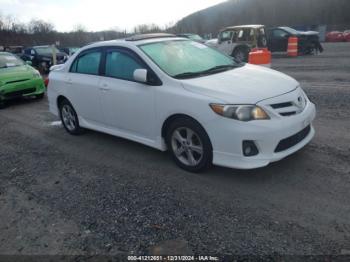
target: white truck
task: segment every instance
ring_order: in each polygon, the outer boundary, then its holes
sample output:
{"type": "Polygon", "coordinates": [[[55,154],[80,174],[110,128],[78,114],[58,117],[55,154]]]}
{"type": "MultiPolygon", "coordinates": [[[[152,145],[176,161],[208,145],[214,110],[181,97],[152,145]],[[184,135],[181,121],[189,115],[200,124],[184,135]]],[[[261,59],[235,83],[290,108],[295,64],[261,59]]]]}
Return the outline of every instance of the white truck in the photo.
{"type": "Polygon", "coordinates": [[[232,26],[224,28],[220,31],[217,39],[211,39],[206,42],[207,45],[218,49],[224,53],[233,57],[238,61],[243,62],[247,62],[250,50],[257,47],[259,48],[263,48],[267,47],[267,41],[266,37],[265,28],[263,25],[242,25],[240,26],[232,26]]]}

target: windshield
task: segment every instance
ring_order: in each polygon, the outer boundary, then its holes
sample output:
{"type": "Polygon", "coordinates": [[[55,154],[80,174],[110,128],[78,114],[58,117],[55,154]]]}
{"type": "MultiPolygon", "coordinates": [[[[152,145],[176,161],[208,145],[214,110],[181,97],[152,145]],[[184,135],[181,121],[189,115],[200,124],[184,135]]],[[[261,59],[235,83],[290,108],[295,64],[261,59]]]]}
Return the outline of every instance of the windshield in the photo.
{"type": "Polygon", "coordinates": [[[9,53],[2,53],[4,54],[0,54],[0,68],[6,68],[11,67],[20,66],[24,65],[24,62],[14,55],[9,53]]]}
{"type": "MultiPolygon", "coordinates": [[[[40,55],[42,55],[51,54],[52,52],[52,47],[46,46],[48,47],[36,47],[34,48],[36,52],[40,55]]],[[[55,49],[57,54],[59,51],[56,47],[55,49]]]]}
{"type": "Polygon", "coordinates": [[[169,75],[176,78],[186,73],[188,78],[192,76],[194,77],[203,72],[206,74],[217,73],[217,70],[209,71],[213,69],[221,68],[223,70],[228,70],[238,65],[229,57],[203,44],[197,42],[186,40],[173,40],[169,41],[165,41],[141,45],[140,48],[147,55],[164,71],[169,75]]]}
{"type": "Polygon", "coordinates": [[[201,36],[197,35],[188,35],[188,38],[192,40],[203,40],[203,38],[201,36]]]}

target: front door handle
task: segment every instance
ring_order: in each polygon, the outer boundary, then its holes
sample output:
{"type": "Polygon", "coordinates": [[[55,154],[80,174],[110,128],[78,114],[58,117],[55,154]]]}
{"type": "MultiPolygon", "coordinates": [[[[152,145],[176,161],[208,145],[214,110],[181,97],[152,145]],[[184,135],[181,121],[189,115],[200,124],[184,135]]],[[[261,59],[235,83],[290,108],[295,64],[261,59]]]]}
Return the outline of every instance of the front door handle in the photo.
{"type": "Polygon", "coordinates": [[[108,87],[108,84],[102,84],[102,85],[99,89],[103,91],[107,91],[111,89],[108,87]]]}

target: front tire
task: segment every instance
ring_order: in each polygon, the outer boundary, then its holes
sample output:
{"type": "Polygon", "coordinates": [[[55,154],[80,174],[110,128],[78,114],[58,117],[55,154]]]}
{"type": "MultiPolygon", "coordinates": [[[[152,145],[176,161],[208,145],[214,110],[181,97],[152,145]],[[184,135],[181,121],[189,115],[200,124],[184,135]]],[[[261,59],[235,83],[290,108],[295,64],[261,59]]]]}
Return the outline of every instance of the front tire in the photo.
{"type": "Polygon", "coordinates": [[[196,173],[208,169],[212,164],[212,146],[209,138],[203,127],[197,122],[189,118],[180,118],[173,121],[168,128],[166,136],[166,143],[174,161],[179,167],[187,171],[196,173]]]}
{"type": "Polygon", "coordinates": [[[0,100],[0,109],[5,109],[6,107],[6,102],[4,100],[0,100]]]}
{"type": "Polygon", "coordinates": [[[39,100],[43,99],[44,97],[44,93],[36,95],[35,94],[35,98],[39,100]]]}
{"type": "Polygon", "coordinates": [[[69,101],[65,99],[60,103],[59,108],[61,120],[63,125],[67,132],[73,135],[78,135],[82,133],[83,133],[83,129],[80,126],[78,117],[73,107],[69,101]]]}

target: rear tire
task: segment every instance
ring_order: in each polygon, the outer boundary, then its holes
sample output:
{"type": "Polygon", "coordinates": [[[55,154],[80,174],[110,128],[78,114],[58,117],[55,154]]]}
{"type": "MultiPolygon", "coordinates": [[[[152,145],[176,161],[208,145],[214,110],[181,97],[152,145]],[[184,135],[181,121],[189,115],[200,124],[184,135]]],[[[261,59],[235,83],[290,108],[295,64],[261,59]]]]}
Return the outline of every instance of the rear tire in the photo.
{"type": "Polygon", "coordinates": [[[197,173],[209,169],[212,164],[212,146],[209,138],[205,130],[199,123],[192,119],[188,118],[178,118],[171,123],[166,133],[166,143],[174,161],[179,167],[187,171],[197,173]]]}
{"type": "Polygon", "coordinates": [[[248,62],[249,53],[249,49],[246,47],[239,47],[237,48],[233,51],[232,56],[237,62],[248,62]]]}
{"type": "Polygon", "coordinates": [[[60,102],[59,107],[60,117],[63,125],[67,132],[71,134],[72,135],[78,135],[82,134],[84,130],[81,128],[79,124],[79,120],[75,110],[71,104],[68,100],[64,99],[64,100],[60,102]]]}

